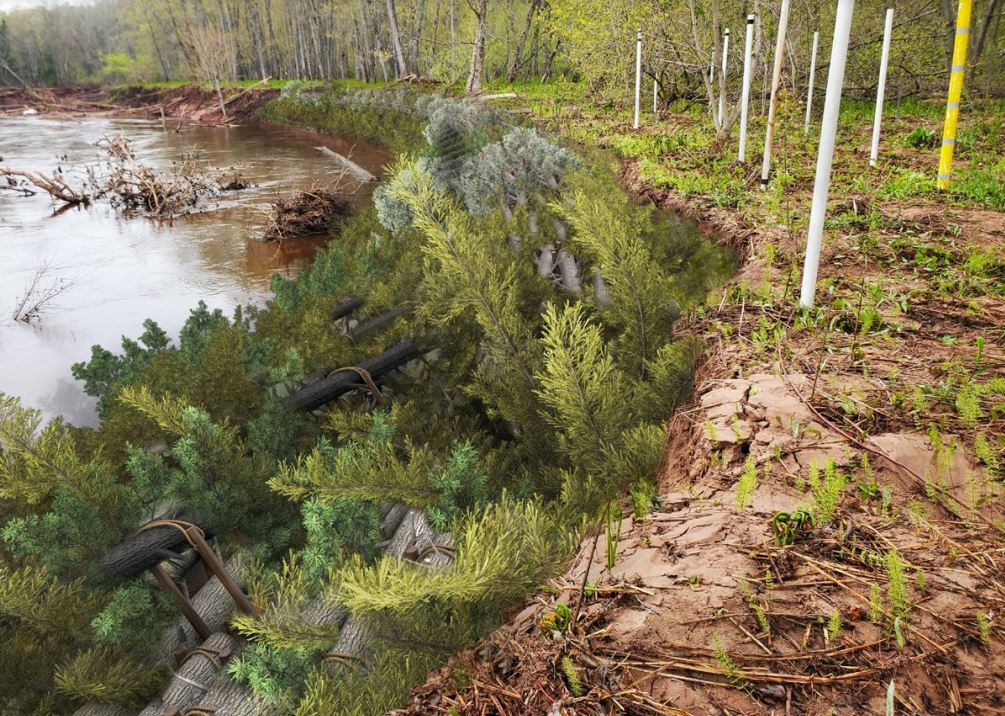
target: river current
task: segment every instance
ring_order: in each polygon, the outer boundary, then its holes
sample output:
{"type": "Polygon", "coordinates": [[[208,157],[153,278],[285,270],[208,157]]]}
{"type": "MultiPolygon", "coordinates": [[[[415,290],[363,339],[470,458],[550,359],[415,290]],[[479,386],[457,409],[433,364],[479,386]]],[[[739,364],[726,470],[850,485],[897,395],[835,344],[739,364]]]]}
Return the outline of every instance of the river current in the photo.
{"type": "Polygon", "coordinates": [[[168,125],[166,132],[159,123],[101,118],[76,121],[26,117],[0,119],[0,164],[13,168],[50,173],[59,167],[71,180],[80,179],[81,167],[101,162],[100,139],[120,134],[130,140],[137,161],[164,169],[196,147],[204,165],[225,169],[233,167],[254,186],[210,199],[193,213],[168,222],[122,215],[105,203],[66,209],[42,192],[28,197],[0,189],[0,392],[21,397],[23,404],[40,409],[47,419],[60,414],[76,425],[95,425],[94,402],[69,373],[72,363],[87,359],[94,344],[117,350],[123,336],[138,337],[145,318],[153,318],[173,337],[199,299],[229,314],[238,304],[261,303],[267,298],[272,274],[293,274],[328,237],[289,240],[279,244],[259,241],[266,219],[264,208],[279,195],[330,183],[338,168],[314,148],[322,143],[376,173],[388,156],[378,149],[282,127],[258,126],[229,128],[168,125]],[[16,305],[42,266],[41,288],[58,285],[64,288],[40,316],[30,323],[12,320],[16,305]]]}

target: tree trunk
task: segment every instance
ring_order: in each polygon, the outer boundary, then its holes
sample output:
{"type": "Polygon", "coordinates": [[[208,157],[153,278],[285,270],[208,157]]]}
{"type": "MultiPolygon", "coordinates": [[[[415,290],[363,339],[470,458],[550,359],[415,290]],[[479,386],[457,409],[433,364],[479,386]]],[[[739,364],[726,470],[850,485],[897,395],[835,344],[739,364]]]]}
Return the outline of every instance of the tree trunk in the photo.
{"type": "MultiPolygon", "coordinates": [[[[970,45],[969,52],[970,63],[973,64],[977,62],[981,55],[987,38],[989,29],[995,19],[996,11],[1001,10],[1000,4],[1000,0],[988,0],[988,4],[973,40],[970,45]]],[[[975,24],[972,19],[971,26],[975,24]]],[[[997,17],[1001,18],[1001,12],[997,17]]]]}
{"type": "Polygon", "coordinates": [[[374,45],[375,59],[381,71],[384,82],[389,81],[389,74],[387,64],[385,60],[380,37],[380,30],[376,16],[372,11],[371,0],[367,0],[366,4],[369,17],[372,23],[372,29],[374,40],[374,45]]]}
{"type": "Polygon", "coordinates": [[[408,69],[401,41],[395,4],[394,0],[387,0],[387,11],[392,45],[396,68],[396,78],[400,79],[408,75],[408,69]]]}
{"type": "Polygon", "coordinates": [[[420,64],[420,47],[425,18],[426,0],[419,0],[419,4],[417,12],[416,23],[415,29],[412,40],[411,53],[411,61],[412,67],[415,73],[421,75],[420,64]]]}
{"type": "Polygon", "coordinates": [[[476,31],[472,51],[470,69],[466,85],[466,94],[473,95],[480,94],[483,89],[484,67],[486,48],[487,0],[474,0],[478,3],[477,7],[472,5],[476,18],[476,31]]]}
{"type": "Polygon", "coordinates": [[[513,59],[507,74],[507,82],[513,83],[519,71],[523,64],[523,53],[525,44],[533,23],[533,19],[538,8],[539,0],[531,0],[524,26],[517,41],[513,59]]]}
{"type": "Polygon", "coordinates": [[[268,74],[266,64],[264,52],[264,37],[257,2],[254,1],[249,4],[249,11],[255,34],[253,40],[255,47],[259,68],[260,76],[263,82],[268,78],[268,74]]]}
{"type": "Polygon", "coordinates": [[[117,581],[124,580],[142,573],[166,559],[166,553],[177,552],[188,547],[188,542],[184,534],[174,526],[164,525],[137,532],[109,550],[102,559],[98,567],[100,577],[109,581],[117,581]]]}

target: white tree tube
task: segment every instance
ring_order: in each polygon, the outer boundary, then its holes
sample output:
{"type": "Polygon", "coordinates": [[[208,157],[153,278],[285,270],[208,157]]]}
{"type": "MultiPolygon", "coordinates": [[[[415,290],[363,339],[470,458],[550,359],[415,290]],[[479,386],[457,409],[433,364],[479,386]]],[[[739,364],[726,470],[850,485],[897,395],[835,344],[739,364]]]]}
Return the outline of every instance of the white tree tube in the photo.
{"type": "Polygon", "coordinates": [[[872,140],[870,159],[870,167],[876,167],[878,158],[884,98],[893,23],[894,9],[889,7],[886,12],[884,36],[881,58],[872,140]]]}
{"type": "Polygon", "coordinates": [[[741,113],[739,135],[738,162],[745,163],[746,142],[749,99],[752,76],[752,45],[755,16],[751,14],[747,18],[744,52],[744,63],[741,102],[741,113]]]}
{"type": "Polygon", "coordinates": [[[653,114],[657,113],[658,109],[658,81],[654,78],[653,85],[653,114]]]}
{"type": "Polygon", "coordinates": [[[637,31],[636,54],[635,87],[634,117],[633,128],[638,130],[640,126],[640,103],[641,81],[642,42],[642,32],[639,28],[637,31]]]}
{"type": "MultiPolygon", "coordinates": [[[[730,31],[727,27],[724,32],[721,65],[721,73],[720,80],[723,86],[725,86],[727,77],[727,69],[728,51],[730,35],[730,31]]],[[[720,126],[725,125],[724,104],[724,92],[720,90],[719,97],[719,102],[718,109],[720,126]]]]}
{"type": "Polygon", "coordinates": [[[825,100],[820,135],[817,164],[807,238],[807,246],[802,279],[800,305],[806,308],[813,308],[814,302],[822,240],[833,157],[846,62],[851,22],[855,0],[838,0],[825,100]]]}
{"type": "Polygon", "coordinates": [[[792,0],[782,0],[774,60],[770,101],[766,132],[762,167],[761,186],[762,191],[767,187],[771,163],[771,153],[776,117],[778,94],[780,85],[786,29],[792,0]]]}
{"type": "Polygon", "coordinates": [[[817,54],[819,37],[819,31],[815,31],[813,36],[810,71],[808,81],[805,119],[804,128],[804,134],[808,134],[810,126],[815,77],[815,71],[817,54]]]}

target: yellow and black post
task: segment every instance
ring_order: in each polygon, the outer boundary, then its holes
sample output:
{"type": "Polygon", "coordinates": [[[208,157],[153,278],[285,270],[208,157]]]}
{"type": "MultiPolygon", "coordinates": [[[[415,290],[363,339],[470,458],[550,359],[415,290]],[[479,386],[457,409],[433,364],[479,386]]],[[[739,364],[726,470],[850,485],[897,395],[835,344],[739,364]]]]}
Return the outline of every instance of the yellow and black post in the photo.
{"type": "Polygon", "coordinates": [[[960,104],[968,46],[972,0],[960,0],[956,26],[952,60],[951,74],[937,180],[938,188],[945,190],[950,186],[960,104]]]}

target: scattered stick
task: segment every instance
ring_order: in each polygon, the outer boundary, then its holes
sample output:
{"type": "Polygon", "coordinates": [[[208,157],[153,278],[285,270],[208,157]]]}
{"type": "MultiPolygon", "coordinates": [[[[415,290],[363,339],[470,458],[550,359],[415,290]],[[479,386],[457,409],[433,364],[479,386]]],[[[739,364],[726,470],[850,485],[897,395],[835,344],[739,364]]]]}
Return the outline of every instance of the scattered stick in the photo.
{"type": "Polygon", "coordinates": [[[48,261],[44,261],[37,266],[35,272],[18,301],[12,314],[13,320],[26,323],[30,323],[38,319],[57,297],[73,286],[73,280],[56,278],[46,286],[43,282],[51,270],[48,261]]]}

